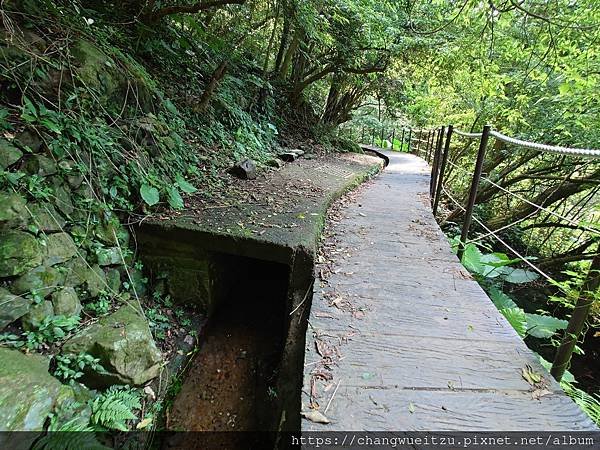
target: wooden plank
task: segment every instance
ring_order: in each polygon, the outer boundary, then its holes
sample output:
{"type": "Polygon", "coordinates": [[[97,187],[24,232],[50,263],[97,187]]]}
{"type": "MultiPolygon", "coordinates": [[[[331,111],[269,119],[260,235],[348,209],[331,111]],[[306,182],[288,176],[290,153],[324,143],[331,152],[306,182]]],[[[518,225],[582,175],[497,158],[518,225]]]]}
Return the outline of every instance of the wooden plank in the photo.
{"type": "Polygon", "coordinates": [[[330,405],[326,416],[333,421],[328,427],[303,420],[303,430],[563,430],[596,429],[591,422],[540,366],[537,356],[530,351],[480,287],[465,270],[450,249],[448,241],[435,222],[430,210],[427,165],[420,159],[411,155],[387,152],[390,162],[386,170],[345,207],[326,244],[331,261],[325,279],[316,281],[305,358],[304,405],[330,405]],[[548,395],[536,400],[531,387],[522,377],[521,370],[527,365],[546,376],[548,395]]]}

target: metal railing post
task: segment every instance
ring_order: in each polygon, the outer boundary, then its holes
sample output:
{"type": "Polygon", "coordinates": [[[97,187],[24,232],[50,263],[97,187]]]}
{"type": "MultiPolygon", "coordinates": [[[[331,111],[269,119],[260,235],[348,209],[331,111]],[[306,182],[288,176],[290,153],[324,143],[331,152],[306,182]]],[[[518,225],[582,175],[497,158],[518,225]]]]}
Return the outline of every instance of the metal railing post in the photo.
{"type": "Polygon", "coordinates": [[[429,159],[430,144],[432,132],[430,129],[427,134],[427,138],[425,150],[425,155],[424,155],[427,162],[429,159]]]}
{"type": "Polygon", "coordinates": [[[382,125],[381,132],[380,147],[383,148],[384,134],[385,130],[383,126],[382,125]]]}
{"type": "Polygon", "coordinates": [[[420,148],[420,143],[421,139],[420,138],[422,135],[422,130],[415,132],[416,139],[417,143],[415,151],[415,153],[418,157],[419,156],[420,148]]]}
{"type": "Polygon", "coordinates": [[[400,145],[400,150],[403,151],[403,147],[405,134],[405,130],[406,129],[402,128],[401,138],[400,145]]]}
{"type": "Polygon", "coordinates": [[[408,143],[408,152],[411,153],[412,145],[412,128],[409,128],[408,143]]]}
{"type": "Polygon", "coordinates": [[[394,149],[395,132],[395,127],[392,131],[391,148],[393,152],[394,149]]]}
{"type": "Polygon", "coordinates": [[[443,154],[440,165],[439,174],[437,180],[437,184],[435,188],[433,207],[433,211],[434,217],[437,213],[437,212],[443,184],[443,178],[449,154],[450,145],[453,132],[453,125],[449,125],[444,146],[443,154]]]}
{"type": "MultiPolygon", "coordinates": [[[[560,382],[571,360],[572,354],[576,344],[583,329],[590,310],[594,300],[593,293],[600,287],[600,256],[598,253],[592,261],[586,280],[583,285],[573,312],[568,324],[562,341],[555,356],[551,370],[551,374],[556,380],[560,382]]],[[[600,245],[597,252],[600,252],[600,245]]]]}
{"type": "Polygon", "coordinates": [[[469,194],[468,201],[466,206],[465,213],[457,256],[461,259],[464,253],[469,230],[472,220],[473,211],[476,199],[478,187],[481,177],[484,162],[485,154],[491,128],[490,125],[485,125],[483,129],[472,181],[469,194]]]}
{"type": "Polygon", "coordinates": [[[430,197],[433,205],[435,189],[437,185],[438,171],[439,164],[445,130],[445,126],[443,126],[438,130],[438,134],[436,142],[435,150],[433,158],[432,171],[430,182],[430,197]]]}

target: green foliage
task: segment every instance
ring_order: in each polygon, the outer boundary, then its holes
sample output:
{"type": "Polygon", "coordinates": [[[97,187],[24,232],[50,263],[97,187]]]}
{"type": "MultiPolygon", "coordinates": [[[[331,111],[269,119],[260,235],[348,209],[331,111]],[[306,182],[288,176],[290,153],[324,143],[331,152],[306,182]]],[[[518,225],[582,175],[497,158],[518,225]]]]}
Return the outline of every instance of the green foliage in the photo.
{"type": "Polygon", "coordinates": [[[159,191],[154,187],[145,184],[140,187],[140,194],[142,198],[148,206],[154,206],[159,202],[160,198],[159,191]]]}
{"type": "Polygon", "coordinates": [[[574,386],[571,382],[565,381],[561,381],[561,386],[565,392],[599,427],[600,425],[600,395],[596,394],[592,395],[574,386]]]}
{"type": "Polygon", "coordinates": [[[100,363],[100,359],[93,356],[87,353],[81,353],[77,355],[57,355],[54,357],[55,367],[53,375],[61,380],[70,384],[73,383],[84,375],[84,371],[88,368],[96,372],[102,373],[106,372],[100,363]]]}
{"type": "Polygon", "coordinates": [[[93,428],[87,425],[82,425],[76,417],[58,426],[50,426],[48,430],[49,433],[35,442],[31,450],[78,450],[82,449],[91,450],[109,450],[109,448],[99,442],[97,439],[93,428]]]}
{"type": "Polygon", "coordinates": [[[55,316],[49,316],[44,318],[38,329],[24,332],[23,335],[26,341],[25,345],[30,349],[37,349],[43,345],[54,343],[63,339],[67,336],[68,332],[75,330],[79,324],[80,318],[76,316],[67,317],[60,315],[55,316]]]}
{"type": "Polygon", "coordinates": [[[129,430],[128,421],[136,420],[137,416],[136,411],[141,410],[140,395],[136,390],[126,387],[114,385],[110,387],[103,393],[94,399],[91,403],[92,412],[91,423],[105,429],[125,431],[129,430]]]}

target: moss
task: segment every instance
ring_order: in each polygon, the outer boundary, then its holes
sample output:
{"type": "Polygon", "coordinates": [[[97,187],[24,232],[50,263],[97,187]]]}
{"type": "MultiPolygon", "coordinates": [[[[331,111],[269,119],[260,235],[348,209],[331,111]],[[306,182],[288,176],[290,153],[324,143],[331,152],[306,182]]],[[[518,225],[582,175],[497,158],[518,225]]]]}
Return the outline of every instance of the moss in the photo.
{"type": "Polygon", "coordinates": [[[12,230],[10,231],[0,231],[0,277],[8,277],[22,274],[29,269],[37,266],[42,263],[42,256],[41,247],[36,238],[29,233],[12,230]]]}

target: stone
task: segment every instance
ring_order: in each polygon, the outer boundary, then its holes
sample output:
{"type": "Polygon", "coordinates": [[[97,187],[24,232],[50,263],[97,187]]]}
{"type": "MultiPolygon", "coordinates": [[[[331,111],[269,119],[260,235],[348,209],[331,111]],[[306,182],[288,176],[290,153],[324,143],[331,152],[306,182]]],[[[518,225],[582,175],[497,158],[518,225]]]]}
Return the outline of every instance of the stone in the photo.
{"type": "Polygon", "coordinates": [[[121,275],[118,269],[111,269],[106,272],[106,278],[109,289],[114,293],[118,293],[121,288],[121,275]]]}
{"type": "Polygon", "coordinates": [[[25,198],[19,194],[15,193],[0,192],[0,205],[3,205],[0,209],[0,228],[18,228],[25,225],[30,215],[27,209],[27,204],[25,198]]]}
{"type": "Polygon", "coordinates": [[[250,159],[246,159],[236,163],[234,166],[229,169],[229,173],[239,178],[244,179],[248,179],[248,180],[256,178],[256,164],[250,159]]]}
{"type": "Polygon", "coordinates": [[[77,316],[81,313],[82,307],[78,295],[73,287],[65,287],[53,293],[51,299],[55,316],[56,315],[73,316],[77,316]]]}
{"type": "Polygon", "coordinates": [[[55,199],[54,199],[56,207],[65,215],[68,217],[73,213],[74,207],[71,199],[72,193],[68,189],[61,185],[55,188],[54,191],[55,199]]]}
{"type": "Polygon", "coordinates": [[[304,155],[306,153],[303,150],[299,149],[291,149],[293,150],[289,150],[289,152],[296,154],[297,157],[304,155]]]}
{"type": "Polygon", "coordinates": [[[5,139],[0,139],[0,169],[4,170],[5,169],[19,161],[23,155],[22,151],[9,142],[5,139]]]}
{"type": "Polygon", "coordinates": [[[103,266],[119,265],[123,264],[123,260],[119,248],[115,247],[109,248],[100,248],[96,250],[96,253],[98,265],[103,266]]]}
{"type": "Polygon", "coordinates": [[[0,288],[0,331],[13,322],[25,315],[29,310],[33,300],[14,295],[4,288],[0,288]]]}
{"type": "Polygon", "coordinates": [[[45,232],[49,233],[62,231],[66,224],[65,220],[59,212],[49,203],[45,203],[43,204],[33,204],[28,206],[31,216],[30,220],[36,227],[45,232]]]}
{"type": "Polygon", "coordinates": [[[45,243],[45,248],[44,263],[50,266],[65,262],[74,257],[77,253],[77,248],[73,240],[70,235],[62,231],[61,233],[51,234],[47,236],[45,243]]]}
{"type": "Polygon", "coordinates": [[[132,267],[129,271],[129,275],[127,279],[130,277],[137,296],[142,296],[146,295],[147,291],[147,279],[141,271],[132,267]]]}
{"type": "Polygon", "coordinates": [[[50,317],[54,315],[54,311],[53,306],[51,301],[45,300],[38,304],[31,307],[28,313],[21,318],[21,322],[25,330],[31,330],[38,329],[46,317],[50,317]]]}
{"type": "Polygon", "coordinates": [[[87,372],[83,379],[84,384],[93,388],[107,387],[113,384],[129,384],[139,386],[156,377],[159,373],[162,362],[162,356],[154,341],[147,322],[143,314],[132,306],[124,305],[115,312],[107,316],[100,318],[98,322],[85,329],[67,341],[63,346],[63,353],[78,354],[82,352],[86,352],[99,359],[107,373],[87,372]]]}
{"type": "Polygon", "coordinates": [[[84,180],[84,178],[82,174],[71,174],[66,177],[66,178],[69,185],[72,189],[78,189],[82,184],[84,180]]]}
{"type": "Polygon", "coordinates": [[[15,136],[15,142],[23,148],[28,149],[35,153],[41,150],[43,142],[39,135],[35,131],[29,130],[25,130],[15,136]]]}
{"type": "Polygon", "coordinates": [[[18,351],[0,347],[0,407],[0,426],[3,431],[42,431],[46,420],[57,403],[57,399],[61,393],[61,383],[49,374],[48,369],[49,361],[36,354],[26,355],[18,351]]]}
{"type": "Polygon", "coordinates": [[[40,154],[36,154],[31,156],[25,163],[25,169],[29,174],[44,177],[50,176],[56,174],[58,170],[57,163],[53,159],[46,156],[40,154]]]}
{"type": "Polygon", "coordinates": [[[95,229],[95,236],[106,244],[113,246],[119,244],[123,247],[128,246],[130,237],[128,231],[124,227],[120,225],[116,219],[113,219],[107,222],[97,225],[95,229]]]}
{"type": "Polygon", "coordinates": [[[90,391],[81,385],[65,386],[48,372],[49,360],[36,353],[26,355],[20,351],[0,347],[0,417],[0,428],[2,432],[0,439],[0,447],[21,450],[30,449],[33,443],[42,433],[49,417],[53,415],[58,426],[75,417],[78,424],[87,425],[91,414],[91,409],[87,403],[93,397],[90,391]],[[4,444],[10,442],[10,446],[4,444]]]}
{"type": "Polygon", "coordinates": [[[286,162],[294,162],[297,157],[298,156],[294,153],[290,152],[286,152],[284,153],[280,153],[278,156],[278,158],[286,162]]]}
{"type": "Polygon", "coordinates": [[[85,285],[87,290],[91,297],[98,297],[100,293],[107,289],[106,275],[102,268],[98,265],[93,265],[86,273],[85,281],[85,285]]]}
{"type": "Polygon", "coordinates": [[[278,158],[270,158],[266,163],[267,166],[276,168],[280,168],[284,165],[282,160],[278,158]]]}
{"type": "Polygon", "coordinates": [[[37,266],[42,263],[42,256],[41,247],[36,238],[32,235],[21,231],[12,230],[8,231],[0,232],[0,277],[7,277],[19,275],[25,272],[29,269],[37,266]]]}
{"type": "Polygon", "coordinates": [[[9,288],[14,294],[21,295],[28,294],[34,292],[44,297],[48,296],[64,283],[64,276],[54,267],[42,265],[30,270],[14,281],[9,288]]]}

